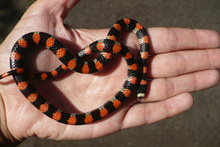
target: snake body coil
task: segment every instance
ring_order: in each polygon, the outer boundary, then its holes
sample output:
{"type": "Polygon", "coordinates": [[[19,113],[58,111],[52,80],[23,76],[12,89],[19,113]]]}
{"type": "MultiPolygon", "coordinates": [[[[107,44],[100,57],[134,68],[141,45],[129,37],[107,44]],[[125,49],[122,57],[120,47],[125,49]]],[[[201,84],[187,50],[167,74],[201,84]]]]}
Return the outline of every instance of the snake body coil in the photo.
{"type": "Polygon", "coordinates": [[[81,50],[78,54],[79,58],[74,57],[64,46],[61,42],[52,36],[46,33],[40,32],[35,32],[29,33],[21,37],[15,44],[12,49],[10,59],[10,71],[0,75],[0,79],[4,78],[10,75],[12,75],[19,89],[23,94],[35,107],[41,111],[46,115],[51,118],[59,122],[66,124],[75,125],[79,125],[91,123],[101,119],[108,115],[121,106],[124,101],[131,95],[131,93],[136,87],[138,85],[137,93],[139,98],[143,98],[145,96],[147,85],[146,72],[147,74],[147,62],[149,51],[149,39],[147,35],[146,31],[137,21],[130,19],[126,18],[120,20],[116,22],[109,32],[106,39],[96,41],[87,46],[81,50]],[[26,76],[26,70],[23,66],[25,49],[33,45],[43,45],[54,53],[63,64],[58,67],[54,70],[50,72],[46,73],[35,73],[34,77],[39,78],[42,80],[53,78],[60,74],[68,69],[78,72],[87,74],[96,72],[102,70],[110,60],[112,54],[120,54],[126,60],[128,67],[128,72],[126,80],[123,85],[121,89],[116,95],[103,105],[96,109],[92,111],[80,114],[71,113],[67,113],[60,110],[56,108],[48,102],[43,97],[31,84],[26,76]],[[140,43],[140,52],[142,63],[142,72],[139,80],[138,71],[139,67],[133,54],[128,48],[117,41],[120,32],[124,29],[132,30],[136,34],[138,39],[140,43]],[[100,51],[100,55],[92,61],[86,62],[80,59],[80,58],[100,51]]]}

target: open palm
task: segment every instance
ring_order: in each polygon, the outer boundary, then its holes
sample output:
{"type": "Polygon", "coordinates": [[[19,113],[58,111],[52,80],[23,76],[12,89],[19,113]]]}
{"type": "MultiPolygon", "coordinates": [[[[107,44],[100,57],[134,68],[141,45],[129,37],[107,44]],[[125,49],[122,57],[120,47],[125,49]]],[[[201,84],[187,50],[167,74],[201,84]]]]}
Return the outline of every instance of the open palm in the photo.
{"type": "MultiPolygon", "coordinates": [[[[46,116],[38,110],[21,94],[11,77],[1,81],[1,96],[2,100],[1,105],[3,109],[1,111],[1,120],[6,127],[3,132],[7,138],[19,140],[36,135],[43,138],[58,139],[81,139],[98,137],[113,133],[123,129],[151,123],[170,117],[172,117],[188,109],[192,106],[193,102],[192,95],[188,92],[193,92],[214,86],[219,81],[219,75],[216,69],[220,67],[220,51],[216,49],[220,43],[219,35],[216,32],[207,30],[197,30],[174,28],[150,28],[148,31],[152,42],[151,51],[155,56],[150,57],[149,70],[149,78],[152,78],[149,85],[147,97],[136,103],[137,99],[134,94],[117,112],[103,120],[89,125],[77,126],[64,125],[53,120],[46,116]]],[[[126,77],[127,66],[124,60],[116,56],[104,70],[99,73],[87,75],[69,71],[58,77],[49,81],[41,81],[34,79],[31,80],[32,83],[48,101],[66,112],[86,112],[91,110],[100,106],[112,97],[121,87],[126,77]]],[[[77,29],[64,25],[63,21],[69,11],[79,0],[74,0],[70,1],[66,0],[38,0],[27,11],[14,29],[0,46],[0,74],[9,70],[9,63],[10,51],[14,43],[20,37],[26,33],[36,31],[46,32],[56,37],[74,54],[87,45],[96,40],[105,39],[108,29],[93,30],[77,29]]],[[[36,58],[36,51],[30,51],[27,58],[27,65],[41,71],[51,70],[61,64],[51,52],[43,50],[36,58]]],[[[135,34],[128,32],[123,34],[127,39],[121,39],[122,43],[129,47],[137,55],[139,44],[135,34]]]]}

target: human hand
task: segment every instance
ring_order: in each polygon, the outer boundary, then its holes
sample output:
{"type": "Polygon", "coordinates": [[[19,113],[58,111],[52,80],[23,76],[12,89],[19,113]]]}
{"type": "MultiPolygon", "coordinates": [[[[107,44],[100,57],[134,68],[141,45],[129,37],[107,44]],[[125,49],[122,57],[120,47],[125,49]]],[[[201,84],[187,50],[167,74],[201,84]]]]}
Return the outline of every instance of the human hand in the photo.
{"type": "MultiPolygon", "coordinates": [[[[219,47],[220,41],[219,36],[216,32],[205,30],[197,30],[174,28],[152,28],[148,29],[151,40],[151,53],[156,54],[149,59],[149,78],[152,78],[149,84],[147,97],[143,99],[138,103],[131,105],[138,99],[131,99],[115,114],[99,122],[82,126],[74,126],[64,125],[54,121],[46,116],[30,104],[20,92],[14,82],[10,78],[6,79],[1,82],[1,124],[2,122],[1,130],[8,140],[21,140],[28,137],[36,135],[43,138],[57,139],[61,140],[66,139],[79,139],[92,138],[102,136],[116,132],[120,130],[145,124],[149,124],[167,118],[172,117],[188,109],[192,106],[193,102],[190,92],[198,91],[215,85],[219,79],[219,75],[216,69],[220,67],[219,57],[220,51],[214,48],[219,47]]],[[[120,88],[126,77],[126,65],[124,61],[115,56],[115,63],[111,62],[113,65],[97,74],[90,75],[86,75],[70,72],[51,81],[44,82],[32,79],[32,84],[50,101],[55,105],[64,110],[70,112],[75,110],[82,111],[88,111],[98,107],[112,97],[120,88]]],[[[40,31],[49,33],[58,38],[71,52],[76,53],[78,48],[82,48],[92,42],[106,37],[108,29],[93,30],[75,29],[63,24],[63,20],[69,11],[78,1],[57,0],[57,2],[38,0],[27,11],[19,22],[0,47],[0,74],[9,70],[9,63],[10,51],[16,40],[27,32],[40,31]]],[[[50,52],[44,51],[38,55],[35,63],[38,70],[46,70],[54,68],[61,63],[50,52]],[[47,63],[53,63],[52,65],[47,63]]],[[[131,50],[137,54],[139,43],[134,34],[125,32],[122,36],[121,40],[123,44],[127,45],[131,50]],[[126,35],[126,40],[122,38],[126,35]]],[[[27,60],[29,63],[33,53],[30,52],[30,56],[27,60]]]]}

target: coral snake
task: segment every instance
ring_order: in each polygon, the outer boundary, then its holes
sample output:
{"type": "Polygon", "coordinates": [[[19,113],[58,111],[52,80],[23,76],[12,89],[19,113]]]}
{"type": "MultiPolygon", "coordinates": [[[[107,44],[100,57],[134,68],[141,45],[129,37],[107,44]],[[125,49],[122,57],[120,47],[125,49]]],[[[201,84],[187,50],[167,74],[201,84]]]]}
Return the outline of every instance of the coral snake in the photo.
{"type": "Polygon", "coordinates": [[[140,99],[144,97],[147,89],[147,80],[146,76],[147,70],[147,61],[149,54],[149,39],[145,29],[142,25],[136,21],[128,18],[124,18],[116,22],[109,31],[106,39],[95,41],[84,48],[78,53],[78,58],[73,56],[61,42],[54,37],[46,33],[40,32],[33,32],[26,34],[16,41],[12,49],[10,59],[10,71],[0,75],[0,79],[12,75],[19,89],[28,100],[38,109],[51,118],[61,123],[73,125],[79,125],[91,123],[101,119],[108,115],[121,106],[124,101],[130,96],[132,91],[137,88],[137,97],[140,99]],[[128,69],[127,77],[120,91],[107,102],[98,108],[89,112],[83,113],[68,113],[61,111],[45,100],[41,94],[32,86],[27,77],[27,69],[25,69],[23,64],[24,60],[24,55],[26,48],[37,45],[42,45],[51,51],[52,51],[63,64],[58,67],[53,71],[45,73],[35,73],[34,77],[44,80],[52,78],[69,69],[81,73],[86,73],[84,74],[93,73],[102,70],[110,60],[112,54],[120,54],[126,61],[128,69]],[[136,60],[132,52],[124,45],[118,42],[117,41],[120,33],[123,29],[132,30],[137,36],[140,46],[141,64],[137,64],[136,60]],[[92,61],[83,61],[81,58],[97,52],[100,53],[98,57],[92,61]]]}

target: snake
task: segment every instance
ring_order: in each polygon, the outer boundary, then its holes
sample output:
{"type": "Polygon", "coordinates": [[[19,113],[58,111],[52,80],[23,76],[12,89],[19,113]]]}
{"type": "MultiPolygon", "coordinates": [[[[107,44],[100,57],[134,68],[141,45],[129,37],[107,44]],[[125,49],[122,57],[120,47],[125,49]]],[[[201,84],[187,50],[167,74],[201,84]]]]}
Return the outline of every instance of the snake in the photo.
{"type": "Polygon", "coordinates": [[[109,31],[105,39],[97,40],[86,46],[78,52],[78,56],[72,55],[64,45],[60,41],[50,34],[43,32],[31,32],[24,35],[18,39],[12,48],[10,56],[10,71],[4,73],[0,75],[0,79],[10,76],[12,76],[17,86],[23,95],[38,109],[47,116],[60,123],[71,125],[80,125],[93,123],[104,118],[116,110],[130,97],[132,92],[135,90],[137,91],[137,96],[140,100],[145,97],[147,88],[147,61],[149,57],[149,37],[144,27],[138,21],[128,18],[124,18],[117,21],[109,31]],[[101,71],[108,63],[111,60],[112,54],[119,54],[124,58],[127,64],[127,76],[123,85],[119,91],[105,103],[96,109],[82,113],[67,113],[57,108],[46,100],[38,90],[32,85],[27,76],[27,71],[30,75],[30,71],[24,67],[24,60],[27,49],[34,46],[43,46],[51,51],[63,64],[49,72],[40,73],[36,72],[31,73],[33,77],[43,80],[51,79],[68,70],[70,70],[84,74],[90,74],[101,71]],[[141,62],[138,63],[132,51],[126,46],[117,41],[122,30],[128,30],[133,31],[136,35],[140,45],[140,52],[141,62]],[[93,54],[96,53],[100,53],[94,60],[88,61],[84,61],[82,58],[93,54]]]}

